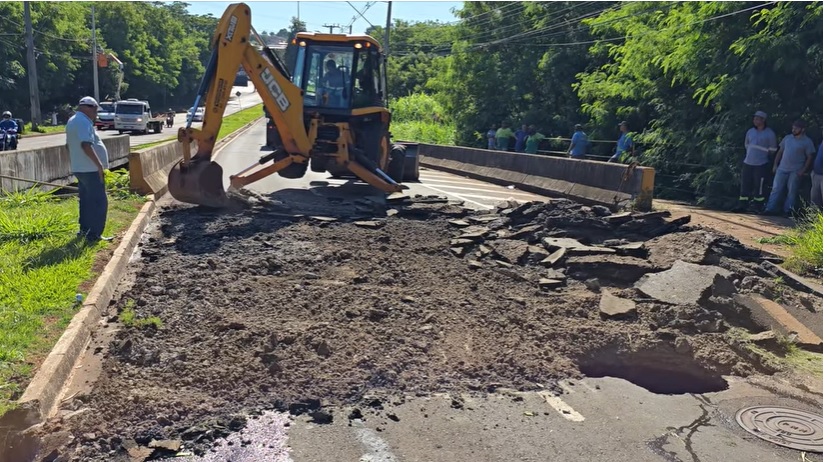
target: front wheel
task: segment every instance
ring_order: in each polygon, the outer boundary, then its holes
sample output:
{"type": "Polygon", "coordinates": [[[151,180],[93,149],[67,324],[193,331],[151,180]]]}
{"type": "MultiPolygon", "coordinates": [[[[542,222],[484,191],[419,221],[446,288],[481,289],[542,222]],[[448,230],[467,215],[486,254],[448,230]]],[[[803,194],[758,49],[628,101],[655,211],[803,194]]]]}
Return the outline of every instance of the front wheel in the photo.
{"type": "Polygon", "coordinates": [[[395,182],[400,183],[404,182],[405,164],[405,155],[404,151],[398,148],[394,148],[390,154],[390,161],[388,165],[387,173],[395,182]]]}

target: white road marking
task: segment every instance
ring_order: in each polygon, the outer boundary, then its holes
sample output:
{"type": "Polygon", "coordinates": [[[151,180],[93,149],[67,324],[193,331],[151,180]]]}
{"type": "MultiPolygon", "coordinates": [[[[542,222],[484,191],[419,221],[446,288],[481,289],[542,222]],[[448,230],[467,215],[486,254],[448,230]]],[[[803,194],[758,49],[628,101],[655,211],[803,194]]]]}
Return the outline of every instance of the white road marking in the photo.
{"type": "Polygon", "coordinates": [[[356,419],[351,422],[356,428],[356,433],[360,441],[367,451],[359,460],[359,462],[398,462],[396,456],[392,453],[388,444],[373,430],[364,426],[361,420],[356,419]]]}
{"type": "Polygon", "coordinates": [[[451,196],[456,197],[466,202],[471,203],[475,205],[484,209],[490,208],[490,206],[471,200],[467,199],[462,195],[457,194],[453,194],[425,184],[423,182],[422,186],[433,190],[439,193],[447,196],[451,196]]]}
{"type": "MultiPolygon", "coordinates": [[[[454,186],[450,184],[440,184],[436,186],[439,186],[445,188],[465,190],[483,192],[498,193],[502,193],[512,195],[519,195],[526,196],[534,198],[539,196],[530,193],[502,188],[492,189],[488,188],[474,187],[454,186]]],[[[430,179],[428,182],[431,183],[430,179]]]]}
{"type": "Polygon", "coordinates": [[[570,421],[581,422],[585,420],[584,417],[561,399],[548,391],[540,391],[538,393],[548,404],[565,418],[570,421]]]}

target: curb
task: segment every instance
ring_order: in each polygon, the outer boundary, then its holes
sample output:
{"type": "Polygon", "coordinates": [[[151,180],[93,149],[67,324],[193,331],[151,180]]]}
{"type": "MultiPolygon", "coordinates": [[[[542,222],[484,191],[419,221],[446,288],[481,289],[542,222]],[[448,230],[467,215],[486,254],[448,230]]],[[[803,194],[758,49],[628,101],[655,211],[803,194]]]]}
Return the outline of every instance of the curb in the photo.
{"type": "Polygon", "coordinates": [[[75,364],[88,343],[91,335],[102,315],[106,310],[116,288],[126,270],[130,258],[155,209],[155,202],[151,199],[142,208],[126,232],[111,258],[99,276],[83,304],[44,361],[17,403],[18,407],[8,413],[15,416],[6,416],[26,428],[47,420],[57,408],[61,397],[61,391],[72,372],[75,364]]]}

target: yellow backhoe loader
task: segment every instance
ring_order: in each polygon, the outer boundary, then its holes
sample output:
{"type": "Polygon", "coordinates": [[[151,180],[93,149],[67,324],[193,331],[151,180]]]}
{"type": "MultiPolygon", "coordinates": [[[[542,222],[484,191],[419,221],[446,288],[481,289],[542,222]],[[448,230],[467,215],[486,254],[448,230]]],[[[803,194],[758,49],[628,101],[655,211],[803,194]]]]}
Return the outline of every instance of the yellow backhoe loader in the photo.
{"type": "Polygon", "coordinates": [[[230,189],[238,189],[274,173],[287,178],[301,178],[309,166],[313,172],[329,172],[334,176],[353,175],[386,193],[400,192],[404,175],[404,148],[391,146],[389,128],[391,117],[387,104],[385,60],[378,42],[368,35],[300,33],[293,39],[296,52],[292,75],[287,70],[283,62],[265,46],[261,52],[249,42],[254,37],[263,44],[251,24],[251,9],[243,3],[229,5],[222,17],[212,40],[213,51],[200,86],[194,107],[205,104],[206,108],[201,130],[191,128],[191,121],[177,133],[183,148],[182,159],[171,171],[168,178],[170,194],[180,201],[214,207],[223,207],[229,200],[223,185],[222,167],[210,159],[240,64],[253,83],[278,131],[278,142],[275,150],[244,170],[230,177],[230,189]],[[191,144],[197,142],[197,153],[191,157],[191,144]]]}

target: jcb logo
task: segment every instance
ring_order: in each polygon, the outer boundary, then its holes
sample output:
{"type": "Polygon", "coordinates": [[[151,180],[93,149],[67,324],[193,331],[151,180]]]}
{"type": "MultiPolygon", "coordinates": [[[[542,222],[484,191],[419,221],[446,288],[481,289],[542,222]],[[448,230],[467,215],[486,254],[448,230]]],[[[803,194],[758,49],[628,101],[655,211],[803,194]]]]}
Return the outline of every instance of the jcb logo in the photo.
{"type": "Polygon", "coordinates": [[[260,75],[262,79],[267,86],[270,93],[276,101],[281,111],[286,112],[290,106],[290,102],[269,69],[265,68],[260,75]]]}

